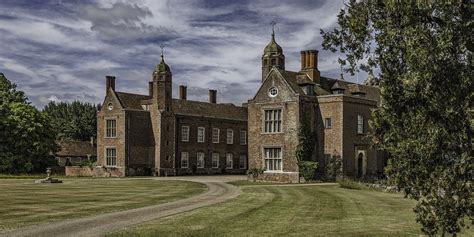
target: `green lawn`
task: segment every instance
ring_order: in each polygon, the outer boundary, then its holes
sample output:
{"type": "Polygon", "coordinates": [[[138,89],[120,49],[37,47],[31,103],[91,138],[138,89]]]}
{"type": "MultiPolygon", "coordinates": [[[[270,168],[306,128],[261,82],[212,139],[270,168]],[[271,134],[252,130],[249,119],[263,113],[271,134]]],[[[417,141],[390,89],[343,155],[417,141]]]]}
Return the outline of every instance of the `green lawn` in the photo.
{"type": "Polygon", "coordinates": [[[60,184],[35,184],[33,179],[0,179],[0,230],[11,229],[42,222],[93,215],[163,203],[192,196],[207,190],[206,186],[199,183],[180,181],[160,181],[149,179],[133,179],[99,178],[95,179],[87,178],[77,178],[75,179],[63,179],[64,183],[60,184]]]}
{"type": "Polygon", "coordinates": [[[127,228],[119,232],[111,233],[110,236],[229,236],[266,236],[273,235],[288,236],[407,236],[420,235],[420,226],[415,223],[414,215],[411,210],[414,205],[413,201],[405,199],[400,195],[373,191],[342,189],[338,185],[312,186],[294,186],[286,187],[253,185],[255,186],[242,186],[244,193],[236,199],[220,204],[191,211],[161,220],[157,220],[127,228]]]}

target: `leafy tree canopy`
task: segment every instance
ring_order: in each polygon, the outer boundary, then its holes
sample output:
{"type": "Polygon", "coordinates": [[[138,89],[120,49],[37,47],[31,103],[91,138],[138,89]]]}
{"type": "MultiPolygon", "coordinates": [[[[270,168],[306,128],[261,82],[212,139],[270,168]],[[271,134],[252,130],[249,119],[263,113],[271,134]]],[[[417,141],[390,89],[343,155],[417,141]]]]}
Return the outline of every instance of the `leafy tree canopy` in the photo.
{"type": "Polygon", "coordinates": [[[13,173],[36,171],[44,171],[45,166],[53,164],[54,160],[49,156],[50,152],[57,149],[55,142],[55,133],[49,122],[48,117],[29,104],[23,92],[16,90],[16,85],[12,83],[0,72],[0,172],[13,173]]]}
{"type": "Polygon", "coordinates": [[[404,2],[367,0],[369,1],[350,1],[338,16],[339,27],[328,32],[323,32],[323,49],[342,52],[346,56],[339,60],[345,71],[353,73],[359,69],[370,71],[377,66],[380,70],[380,86],[383,105],[375,113],[372,122],[374,143],[380,148],[388,152],[391,157],[387,171],[390,179],[409,197],[419,201],[414,210],[424,232],[430,235],[441,234],[454,234],[460,231],[466,219],[473,220],[474,207],[473,196],[473,134],[472,113],[474,93],[473,65],[474,29],[473,15],[474,7],[471,1],[410,1],[404,2]],[[357,69],[358,62],[363,62],[361,67],[357,69]]]}
{"type": "Polygon", "coordinates": [[[98,108],[98,106],[89,103],[85,103],[77,101],[71,102],[73,103],[59,102],[60,103],[52,102],[45,106],[43,111],[51,118],[52,125],[57,132],[57,139],[89,140],[92,137],[96,138],[97,128],[97,122],[96,115],[98,108]]]}

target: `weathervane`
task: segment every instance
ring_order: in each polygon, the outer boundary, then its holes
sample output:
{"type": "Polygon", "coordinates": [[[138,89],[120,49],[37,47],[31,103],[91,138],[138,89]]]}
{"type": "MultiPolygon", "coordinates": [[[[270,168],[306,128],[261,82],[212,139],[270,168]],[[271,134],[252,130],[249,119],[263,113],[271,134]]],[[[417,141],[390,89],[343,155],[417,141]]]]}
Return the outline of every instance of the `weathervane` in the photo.
{"type": "Polygon", "coordinates": [[[275,21],[271,21],[270,25],[272,26],[272,31],[274,34],[274,27],[277,23],[275,21]]]}
{"type": "Polygon", "coordinates": [[[165,46],[164,44],[160,44],[161,51],[161,55],[163,55],[163,53],[165,46]]]}

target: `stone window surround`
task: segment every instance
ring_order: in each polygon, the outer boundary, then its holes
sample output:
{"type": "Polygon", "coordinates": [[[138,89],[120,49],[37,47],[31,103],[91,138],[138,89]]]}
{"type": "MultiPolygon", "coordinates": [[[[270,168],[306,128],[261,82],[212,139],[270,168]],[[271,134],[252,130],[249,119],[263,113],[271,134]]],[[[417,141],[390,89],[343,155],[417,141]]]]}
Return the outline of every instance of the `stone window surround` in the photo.
{"type": "Polygon", "coordinates": [[[197,161],[197,168],[205,168],[205,153],[203,152],[198,152],[196,153],[197,161]],[[202,162],[201,162],[198,160],[202,160],[202,162]],[[200,165],[201,164],[203,165],[200,165]]]}
{"type": "Polygon", "coordinates": [[[265,170],[264,173],[286,173],[288,172],[284,172],[284,152],[283,145],[275,144],[271,144],[273,145],[263,145],[261,149],[262,155],[262,168],[265,168],[265,157],[266,159],[265,153],[265,149],[270,148],[280,148],[281,150],[281,170],[265,170]]]}
{"type": "Polygon", "coordinates": [[[231,152],[227,153],[226,154],[226,169],[233,169],[233,153],[229,153],[231,152]],[[229,165],[230,163],[230,167],[229,165]]]}
{"type": "Polygon", "coordinates": [[[247,145],[247,131],[245,130],[240,130],[240,145],[247,145]]]}
{"type": "Polygon", "coordinates": [[[285,113],[284,106],[263,106],[261,109],[262,116],[261,123],[262,128],[261,130],[261,134],[279,134],[284,133],[283,130],[285,117],[285,113]],[[279,132],[265,132],[265,111],[268,110],[277,110],[280,109],[281,111],[281,131],[279,132]]]}
{"type": "Polygon", "coordinates": [[[104,156],[105,166],[108,167],[118,167],[117,164],[117,150],[116,146],[104,146],[104,156]],[[107,165],[107,150],[110,149],[115,149],[115,165],[107,165]]]}
{"type": "Polygon", "coordinates": [[[186,142],[190,141],[189,140],[190,130],[190,126],[182,125],[181,128],[181,141],[186,142]],[[183,129],[186,128],[187,128],[187,135],[185,136],[183,136],[184,132],[183,134],[183,129]]]}
{"type": "Polygon", "coordinates": [[[105,126],[104,127],[105,129],[104,134],[104,138],[115,138],[119,137],[117,135],[117,116],[110,116],[108,117],[104,117],[105,126]],[[110,120],[115,120],[115,136],[107,136],[107,129],[108,131],[107,125],[107,121],[109,121],[110,120]]]}
{"type": "Polygon", "coordinates": [[[220,137],[220,129],[218,128],[213,128],[212,133],[212,143],[219,143],[220,137]],[[217,130],[217,136],[214,135],[216,135],[215,133],[217,130]]]}
{"type": "Polygon", "coordinates": [[[180,161],[181,165],[181,168],[188,168],[189,166],[189,153],[187,152],[181,152],[181,163],[180,161]],[[187,161],[185,163],[185,165],[183,165],[183,161],[187,161]]]}
{"type": "Polygon", "coordinates": [[[213,152],[211,155],[211,165],[212,167],[210,168],[217,169],[219,168],[219,164],[220,154],[216,152],[213,152]],[[214,158],[217,157],[217,166],[214,166],[214,158]]]}
{"type": "Polygon", "coordinates": [[[332,118],[330,117],[326,117],[324,120],[324,128],[327,129],[331,129],[332,127],[332,118]]]}
{"type": "Polygon", "coordinates": [[[357,114],[357,134],[364,134],[364,116],[361,114],[357,114]]]}
{"type": "Polygon", "coordinates": [[[204,143],[205,141],[205,127],[198,127],[197,140],[198,143],[204,143]],[[200,133],[202,130],[202,136],[200,133]],[[200,139],[201,138],[203,139],[200,139]]]}

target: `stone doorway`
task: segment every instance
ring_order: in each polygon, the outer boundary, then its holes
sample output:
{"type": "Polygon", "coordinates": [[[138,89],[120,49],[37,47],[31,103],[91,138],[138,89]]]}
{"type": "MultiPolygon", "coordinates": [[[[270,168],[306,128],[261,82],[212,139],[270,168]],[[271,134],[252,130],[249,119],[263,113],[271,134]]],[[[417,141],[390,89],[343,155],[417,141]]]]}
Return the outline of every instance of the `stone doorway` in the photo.
{"type": "Polygon", "coordinates": [[[360,178],[365,176],[366,174],[367,161],[366,152],[367,151],[363,150],[356,149],[355,166],[356,172],[355,172],[357,176],[358,177],[360,178]]]}

